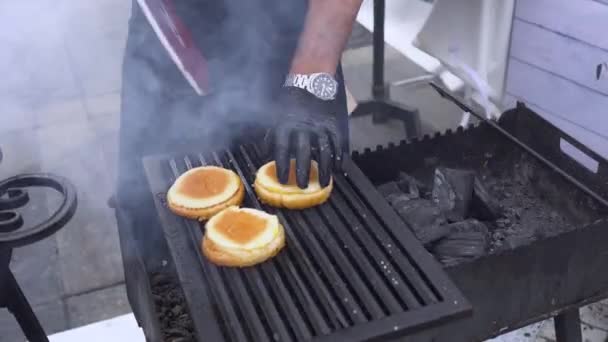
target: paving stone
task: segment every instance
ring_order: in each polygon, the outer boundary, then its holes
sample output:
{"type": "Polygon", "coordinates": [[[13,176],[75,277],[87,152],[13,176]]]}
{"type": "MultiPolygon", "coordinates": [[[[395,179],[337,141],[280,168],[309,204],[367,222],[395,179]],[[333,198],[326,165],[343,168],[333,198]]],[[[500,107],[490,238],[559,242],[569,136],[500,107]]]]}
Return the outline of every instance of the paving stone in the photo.
{"type": "Polygon", "coordinates": [[[63,288],[58,261],[57,240],[52,236],[30,245],[14,249],[10,267],[17,281],[29,302],[33,305],[39,304],[53,300],[57,300],[63,296],[63,288]]]}
{"type": "MultiPolygon", "coordinates": [[[[114,216],[107,204],[111,191],[108,181],[105,177],[91,177],[88,182],[78,181],[79,206],[74,217],[57,236],[59,252],[59,259],[64,287],[67,294],[73,294],[119,282],[124,279],[117,227],[114,216]],[[96,178],[99,182],[95,183],[96,178]]],[[[76,166],[74,171],[86,174],[87,168],[80,168],[76,166]]],[[[101,164],[96,170],[102,169],[101,164]]]]}
{"type": "Polygon", "coordinates": [[[64,164],[66,159],[73,157],[84,152],[94,144],[96,137],[89,124],[86,117],[76,117],[72,120],[43,126],[35,131],[36,136],[41,145],[40,159],[43,165],[48,168],[56,168],[64,164]]]}
{"type": "Polygon", "coordinates": [[[122,36],[126,37],[128,25],[127,24],[130,17],[131,7],[131,1],[117,0],[99,0],[93,3],[85,2],[62,1],[57,8],[58,12],[55,17],[65,22],[62,27],[64,36],[71,37],[76,33],[82,36],[88,35],[105,36],[122,36]]]}
{"type": "Polygon", "coordinates": [[[77,296],[70,297],[66,299],[69,315],[69,321],[70,329],[102,320],[109,319],[132,311],[127,298],[125,285],[120,285],[104,289],[77,296]]]}
{"type": "Polygon", "coordinates": [[[101,145],[103,155],[104,167],[105,172],[107,172],[107,178],[109,181],[109,186],[112,191],[110,195],[114,192],[117,176],[119,135],[120,115],[117,111],[117,113],[100,116],[95,116],[90,119],[93,129],[97,135],[101,145]]]}
{"type": "MultiPolygon", "coordinates": [[[[397,86],[391,87],[390,92],[391,99],[398,103],[419,109],[423,133],[446,130],[457,126],[461,117],[461,111],[451,102],[442,98],[429,86],[425,84],[397,86]]],[[[354,97],[360,102],[370,98],[371,87],[372,83],[371,62],[370,57],[358,55],[362,49],[348,51],[343,57],[346,82],[354,97]],[[356,61],[367,57],[368,61],[365,65],[362,61],[356,61]]],[[[391,82],[424,75],[424,70],[402,56],[387,57],[385,66],[386,82],[391,82]]]]}
{"type": "Polygon", "coordinates": [[[605,301],[599,301],[601,302],[594,303],[581,308],[580,311],[580,316],[582,321],[596,328],[608,331],[608,303],[605,301]]]}
{"type": "Polygon", "coordinates": [[[36,134],[33,129],[24,129],[0,134],[0,149],[2,149],[3,159],[0,163],[0,179],[5,179],[21,173],[41,172],[40,148],[36,134]]]}
{"type": "Polygon", "coordinates": [[[391,120],[384,124],[373,124],[371,116],[350,118],[350,141],[351,151],[362,151],[368,147],[374,148],[378,145],[385,145],[391,142],[397,143],[401,140],[406,138],[406,135],[404,125],[399,120],[391,120]]]}
{"type": "MultiPolygon", "coordinates": [[[[585,342],[601,342],[605,341],[608,337],[608,333],[604,330],[599,329],[589,325],[585,323],[581,323],[581,328],[583,340],[585,342]]],[[[555,320],[551,319],[546,321],[546,322],[541,329],[538,336],[545,338],[549,340],[555,340],[556,338],[555,334],[554,321],[555,320]]]]}
{"type": "Polygon", "coordinates": [[[535,341],[541,329],[545,322],[538,322],[540,323],[535,323],[520,329],[502,335],[492,339],[486,340],[486,342],[528,342],[535,341]]]}
{"type": "MultiPolygon", "coordinates": [[[[0,103],[3,103],[0,107],[0,141],[2,141],[2,136],[19,131],[24,132],[35,127],[36,115],[31,104],[25,98],[16,96],[17,95],[6,94],[8,95],[0,95],[0,103]]],[[[1,65],[0,67],[0,73],[2,72],[1,65]]]]}
{"type": "Polygon", "coordinates": [[[35,109],[37,117],[37,125],[40,127],[45,127],[51,125],[79,122],[83,122],[86,118],[86,111],[84,101],[79,95],[75,97],[63,99],[59,98],[52,99],[36,104],[35,109]]]}
{"type": "Polygon", "coordinates": [[[120,91],[116,91],[111,93],[94,96],[87,97],[85,100],[87,111],[90,117],[104,116],[109,115],[116,115],[120,112],[121,100],[121,95],[120,91]]]}
{"type": "Polygon", "coordinates": [[[78,207],[74,217],[56,236],[58,244],[60,269],[65,292],[69,295],[121,282],[124,277],[115,218],[107,204],[107,200],[113,191],[109,178],[101,146],[104,140],[100,140],[88,122],[66,125],[56,125],[41,133],[40,140],[53,147],[49,152],[45,151],[42,157],[44,168],[68,178],[75,185],[78,195],[78,207]]]}
{"type": "Polygon", "coordinates": [[[78,3],[70,2],[66,9],[66,20],[72,28],[65,33],[67,47],[71,61],[71,66],[75,71],[76,78],[87,96],[92,96],[118,91],[121,86],[121,76],[122,62],[127,34],[127,24],[130,13],[130,1],[116,0],[103,0],[95,2],[95,7],[86,2],[78,3]],[[100,63],[100,55],[103,59],[103,63],[100,63]],[[96,44],[91,44],[92,40],[96,44]]]}
{"type": "MultiPolygon", "coordinates": [[[[61,300],[54,301],[33,306],[33,310],[44,329],[46,334],[48,335],[68,329],[67,318],[65,303],[61,300]]],[[[0,342],[18,342],[25,341],[25,338],[21,329],[11,313],[10,313],[5,309],[0,309],[0,342]]]]}
{"type": "MultiPolygon", "coordinates": [[[[460,119],[460,113],[455,105],[448,101],[441,99],[432,88],[426,85],[413,85],[402,87],[394,87],[390,89],[392,99],[398,103],[414,107],[420,111],[421,126],[421,134],[427,134],[437,131],[441,131],[458,126],[460,119]]],[[[351,150],[361,151],[367,147],[375,148],[378,144],[385,145],[391,142],[398,142],[406,137],[405,130],[401,120],[391,120],[383,124],[373,124],[370,116],[350,119],[351,135],[351,150]]],[[[345,74],[346,84],[358,102],[369,100],[372,81],[372,47],[365,47],[345,52],[342,60],[345,74]]],[[[386,81],[391,82],[424,75],[424,70],[408,60],[391,47],[386,46],[385,70],[386,81]]]]}
{"type": "Polygon", "coordinates": [[[109,214],[99,214],[88,209],[80,208],[75,217],[63,231],[57,234],[59,253],[59,260],[62,278],[66,294],[70,295],[120,282],[124,279],[118,234],[115,221],[109,214]]]}
{"type": "Polygon", "coordinates": [[[10,23],[10,30],[4,30],[0,37],[0,42],[3,47],[3,52],[0,57],[0,70],[3,76],[3,81],[0,90],[6,89],[21,96],[32,96],[36,99],[46,99],[59,96],[64,97],[77,95],[80,91],[76,84],[74,75],[69,65],[67,53],[60,28],[65,24],[54,16],[57,1],[42,0],[30,1],[3,2],[0,6],[0,22],[10,23]]]}

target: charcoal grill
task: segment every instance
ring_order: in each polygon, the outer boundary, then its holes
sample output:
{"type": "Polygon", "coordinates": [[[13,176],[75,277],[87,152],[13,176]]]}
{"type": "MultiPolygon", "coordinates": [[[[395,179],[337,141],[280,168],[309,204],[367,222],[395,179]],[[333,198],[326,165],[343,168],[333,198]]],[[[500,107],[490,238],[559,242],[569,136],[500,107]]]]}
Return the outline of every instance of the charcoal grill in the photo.
{"type": "Polygon", "coordinates": [[[329,202],[316,208],[299,211],[277,210],[260,204],[252,189],[256,170],[266,161],[255,146],[241,146],[231,151],[220,151],[206,155],[160,156],[145,158],[144,164],[165,234],[198,336],[201,340],[220,341],[335,341],[376,340],[402,336],[469,313],[470,305],[432,257],[421,245],[357,167],[348,159],[345,165],[345,174],[335,175],[335,187],[329,202]],[[203,257],[200,250],[203,229],[200,223],[174,216],[165,203],[166,192],[177,176],[189,169],[202,165],[216,165],[232,169],[244,180],[247,194],[244,205],[277,214],[286,230],[287,246],[277,257],[258,266],[242,269],[216,267],[203,257]]]}
{"type": "MultiPolygon", "coordinates": [[[[481,341],[538,321],[555,316],[557,341],[582,341],[577,308],[608,297],[608,274],[605,270],[608,263],[608,210],[605,200],[608,196],[608,161],[597,154],[532,111],[521,102],[516,107],[504,113],[499,124],[520,142],[526,144],[569,176],[565,177],[548,164],[534,158],[494,128],[484,123],[465,129],[461,128],[415,139],[354,154],[353,160],[375,185],[396,179],[400,171],[414,173],[423,165],[430,163],[448,167],[482,170],[488,161],[487,156],[493,156],[488,163],[515,169],[513,164],[523,157],[530,161],[531,169],[536,176],[538,198],[548,203],[550,210],[569,215],[575,223],[571,229],[559,232],[555,231],[512,248],[508,248],[473,261],[446,268],[448,273],[474,307],[472,317],[452,322],[408,336],[408,341],[481,341]],[[591,169],[563,151],[565,145],[577,150],[575,155],[591,162],[591,169]],[[591,196],[585,189],[593,191],[591,196]],[[382,162],[384,167],[376,167],[382,162]]],[[[532,230],[549,231],[551,227],[527,227],[532,230]]]]}

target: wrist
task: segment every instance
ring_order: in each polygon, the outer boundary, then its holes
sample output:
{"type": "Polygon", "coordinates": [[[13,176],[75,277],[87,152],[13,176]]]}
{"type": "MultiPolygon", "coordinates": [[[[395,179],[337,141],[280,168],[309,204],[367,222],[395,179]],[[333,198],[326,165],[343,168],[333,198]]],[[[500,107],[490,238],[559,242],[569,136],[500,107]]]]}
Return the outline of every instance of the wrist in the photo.
{"type": "Polygon", "coordinates": [[[320,100],[329,101],[335,99],[337,94],[339,85],[334,76],[328,73],[318,73],[302,74],[297,73],[287,75],[284,83],[284,87],[291,87],[300,89],[307,92],[320,100]]]}
{"type": "Polygon", "coordinates": [[[317,62],[319,61],[313,63],[304,61],[300,61],[296,58],[292,63],[289,73],[292,74],[303,74],[324,73],[329,74],[335,77],[336,72],[337,68],[337,64],[328,62],[317,62]]]}

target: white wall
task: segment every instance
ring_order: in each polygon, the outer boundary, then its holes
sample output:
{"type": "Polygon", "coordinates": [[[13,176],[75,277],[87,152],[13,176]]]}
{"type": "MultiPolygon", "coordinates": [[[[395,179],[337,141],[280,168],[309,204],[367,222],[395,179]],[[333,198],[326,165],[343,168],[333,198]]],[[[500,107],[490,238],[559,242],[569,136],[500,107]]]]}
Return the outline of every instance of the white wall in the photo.
{"type": "Polygon", "coordinates": [[[602,0],[517,0],[513,30],[507,80],[507,101],[521,100],[562,129],[608,159],[608,79],[596,80],[595,72],[597,64],[608,61],[608,1],[602,0]]]}

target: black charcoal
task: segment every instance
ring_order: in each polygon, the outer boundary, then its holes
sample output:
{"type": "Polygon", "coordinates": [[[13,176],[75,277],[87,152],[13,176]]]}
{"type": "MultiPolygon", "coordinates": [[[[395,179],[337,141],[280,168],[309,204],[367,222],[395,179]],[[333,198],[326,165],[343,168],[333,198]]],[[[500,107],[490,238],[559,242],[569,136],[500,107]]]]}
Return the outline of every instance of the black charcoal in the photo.
{"type": "Polygon", "coordinates": [[[399,186],[396,182],[388,182],[377,187],[378,191],[387,199],[390,195],[401,194],[403,193],[399,186]]]}
{"type": "Polygon", "coordinates": [[[506,248],[513,249],[534,242],[536,239],[534,232],[530,230],[519,230],[521,231],[514,232],[510,235],[505,238],[504,243],[506,248]]]}
{"type": "Polygon", "coordinates": [[[475,219],[467,219],[467,220],[455,223],[448,224],[452,232],[471,232],[480,233],[488,236],[489,232],[488,227],[484,223],[479,221],[475,219]]]}
{"type": "Polygon", "coordinates": [[[417,238],[424,244],[433,242],[445,236],[449,233],[449,229],[445,225],[447,222],[440,209],[432,201],[421,199],[405,200],[405,194],[403,197],[394,199],[391,203],[397,212],[401,217],[412,229],[417,238]]]}
{"type": "Polygon", "coordinates": [[[473,194],[471,205],[471,216],[480,220],[487,221],[494,221],[504,216],[504,210],[496,199],[490,195],[482,181],[477,177],[475,176],[473,194]]]}
{"type": "Polygon", "coordinates": [[[410,201],[410,197],[404,194],[392,194],[387,197],[387,201],[396,209],[401,207],[405,205],[405,201],[406,202],[410,201]]]}
{"type": "Polygon", "coordinates": [[[441,263],[447,266],[451,266],[463,262],[475,259],[486,254],[489,248],[490,238],[487,227],[483,223],[473,219],[472,219],[448,225],[450,232],[447,236],[438,241],[432,248],[432,252],[441,263]]]}
{"type": "Polygon", "coordinates": [[[451,222],[458,222],[465,219],[468,213],[473,193],[473,186],[475,177],[474,172],[467,170],[462,170],[443,168],[436,168],[434,175],[434,184],[432,192],[432,196],[433,200],[451,222]]]}
{"type": "Polygon", "coordinates": [[[420,188],[415,184],[417,183],[409,183],[408,194],[411,198],[420,198],[420,188]]]}
{"type": "Polygon", "coordinates": [[[403,172],[400,172],[399,177],[397,183],[400,189],[405,193],[409,195],[412,199],[421,197],[421,193],[426,193],[430,191],[424,184],[414,177],[403,172]]]}

